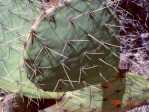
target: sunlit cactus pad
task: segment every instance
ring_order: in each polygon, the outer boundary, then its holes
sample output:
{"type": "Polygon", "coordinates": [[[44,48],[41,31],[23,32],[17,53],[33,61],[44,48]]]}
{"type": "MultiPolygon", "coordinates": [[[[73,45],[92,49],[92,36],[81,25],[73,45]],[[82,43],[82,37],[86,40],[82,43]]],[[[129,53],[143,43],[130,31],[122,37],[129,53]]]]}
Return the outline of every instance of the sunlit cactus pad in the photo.
{"type": "Polygon", "coordinates": [[[37,99],[44,98],[57,98],[58,94],[53,92],[50,94],[47,92],[45,92],[37,87],[37,85],[33,84],[27,77],[23,64],[24,64],[23,57],[24,41],[26,40],[27,36],[28,33],[31,27],[32,23],[33,20],[36,19],[37,15],[39,15],[39,10],[40,4],[36,2],[32,2],[32,4],[27,0],[3,0],[5,1],[0,1],[0,88],[4,89],[7,92],[18,93],[24,96],[26,96],[30,98],[39,98],[37,99]]]}
{"type": "Polygon", "coordinates": [[[28,38],[25,44],[24,55],[24,64],[26,68],[28,79],[37,84],[41,88],[46,91],[70,91],[82,88],[87,86],[92,85],[98,84],[104,82],[108,82],[109,79],[115,79],[118,75],[119,53],[119,40],[117,37],[119,34],[119,27],[116,20],[114,16],[114,12],[111,6],[109,6],[102,0],[70,0],[68,1],[63,1],[49,9],[43,12],[35,22],[32,27],[29,34],[28,38]]]}
{"type": "Polygon", "coordinates": [[[102,111],[111,112],[120,112],[128,110],[135,107],[147,104],[148,99],[149,95],[148,93],[149,91],[149,83],[148,78],[144,75],[138,76],[138,74],[132,73],[127,73],[126,75],[126,79],[122,79],[120,78],[109,83],[109,88],[105,88],[105,91],[102,92],[103,88],[103,86],[99,84],[94,86],[87,87],[81,90],[77,90],[72,92],[66,92],[66,94],[63,100],[55,105],[47,109],[55,111],[72,112],[98,112],[102,110],[102,111]],[[126,88],[124,88],[124,83],[126,84],[126,88]]]}

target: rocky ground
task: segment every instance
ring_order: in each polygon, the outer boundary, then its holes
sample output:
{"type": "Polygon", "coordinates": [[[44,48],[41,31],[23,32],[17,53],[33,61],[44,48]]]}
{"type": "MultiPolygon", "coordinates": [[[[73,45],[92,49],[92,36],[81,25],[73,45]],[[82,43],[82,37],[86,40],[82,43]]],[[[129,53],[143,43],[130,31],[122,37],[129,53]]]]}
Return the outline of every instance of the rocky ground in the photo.
{"type": "Polygon", "coordinates": [[[119,3],[117,10],[118,8],[118,13],[117,13],[121,28],[121,58],[122,60],[120,64],[121,64],[131,71],[134,71],[139,74],[145,74],[149,76],[149,0],[123,0],[119,3]],[[121,8],[122,8],[125,10],[121,10],[121,8]]]}

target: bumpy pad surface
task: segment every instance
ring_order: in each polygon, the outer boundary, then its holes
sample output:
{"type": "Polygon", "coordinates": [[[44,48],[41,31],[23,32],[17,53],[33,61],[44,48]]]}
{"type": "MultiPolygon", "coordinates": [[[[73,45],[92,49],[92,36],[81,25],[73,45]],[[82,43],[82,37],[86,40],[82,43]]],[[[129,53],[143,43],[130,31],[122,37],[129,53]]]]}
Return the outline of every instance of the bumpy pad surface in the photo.
{"type": "Polygon", "coordinates": [[[112,8],[110,6],[106,6],[103,0],[81,0],[71,0],[67,2],[64,1],[50,9],[45,11],[36,21],[32,27],[26,45],[24,56],[25,64],[28,76],[31,81],[38,84],[41,89],[48,91],[70,91],[82,88],[90,85],[94,85],[100,83],[105,82],[111,78],[115,78],[118,74],[119,52],[119,39],[115,37],[119,34],[119,28],[117,27],[117,23],[114,17],[114,12],[112,12],[112,8]]]}

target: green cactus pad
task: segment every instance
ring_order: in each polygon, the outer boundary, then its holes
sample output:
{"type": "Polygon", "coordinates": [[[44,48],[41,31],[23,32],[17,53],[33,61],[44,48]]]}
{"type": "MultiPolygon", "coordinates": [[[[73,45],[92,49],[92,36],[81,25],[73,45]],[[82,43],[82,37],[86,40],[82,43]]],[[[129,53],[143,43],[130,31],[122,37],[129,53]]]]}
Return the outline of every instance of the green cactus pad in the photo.
{"type": "MultiPolygon", "coordinates": [[[[31,20],[34,20],[37,15],[39,15],[38,10],[40,9],[36,9],[33,4],[32,5],[26,0],[7,0],[3,1],[0,1],[0,51],[0,88],[4,89],[5,91],[14,93],[18,93],[24,96],[26,96],[30,98],[39,98],[37,99],[44,98],[54,98],[56,99],[59,94],[60,93],[53,93],[55,92],[49,93],[44,91],[27,79],[27,77],[23,64],[23,57],[24,41],[26,40],[27,34],[28,33],[31,26],[32,25],[31,20]]],[[[41,6],[37,3],[36,4],[37,6],[41,6]]]]}
{"type": "Polygon", "coordinates": [[[119,34],[119,28],[116,20],[114,17],[111,7],[106,5],[102,0],[81,0],[71,0],[67,2],[65,0],[59,4],[61,5],[56,5],[42,13],[32,26],[28,39],[26,42],[26,46],[24,50],[24,65],[26,66],[27,74],[29,78],[33,83],[37,83],[42,90],[51,91],[71,91],[85,87],[90,85],[94,85],[99,83],[106,82],[110,79],[118,76],[119,52],[119,39],[115,37],[119,34]]]}
{"type": "Polygon", "coordinates": [[[103,90],[103,87],[101,84],[84,88],[85,89],[78,90],[71,92],[66,92],[66,94],[63,100],[57,104],[49,108],[50,110],[61,111],[66,110],[69,112],[94,112],[104,111],[111,112],[119,112],[128,110],[134,107],[143,105],[143,102],[147,101],[147,100],[149,96],[148,92],[149,88],[149,82],[145,74],[140,76],[138,74],[132,73],[128,73],[127,72],[125,80],[120,78],[114,81],[115,82],[112,81],[108,84],[110,85],[109,88],[104,88],[105,90],[103,90]]]}

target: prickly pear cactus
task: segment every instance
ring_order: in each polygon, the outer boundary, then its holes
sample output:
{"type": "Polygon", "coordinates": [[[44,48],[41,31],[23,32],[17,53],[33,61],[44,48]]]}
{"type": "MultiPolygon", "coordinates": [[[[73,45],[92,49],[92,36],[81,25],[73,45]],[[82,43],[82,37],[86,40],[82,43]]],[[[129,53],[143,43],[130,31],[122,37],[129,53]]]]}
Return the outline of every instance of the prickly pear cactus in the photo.
{"type": "Polygon", "coordinates": [[[33,2],[26,0],[7,0],[5,1],[0,1],[0,87],[8,92],[18,93],[24,96],[26,96],[30,98],[47,98],[45,97],[52,98],[56,98],[58,94],[53,92],[52,92],[50,96],[49,93],[47,93],[40,89],[28,79],[23,65],[23,57],[24,41],[26,40],[27,34],[28,33],[33,21],[39,13],[39,8],[36,7],[41,7],[39,3],[33,2]]]}
{"type": "Polygon", "coordinates": [[[119,39],[115,37],[119,34],[119,30],[117,22],[114,16],[114,12],[101,0],[88,0],[90,1],[82,0],[84,1],[76,0],[71,0],[67,1],[63,1],[58,5],[51,8],[43,12],[33,25],[31,29],[27,40],[25,44],[24,55],[24,63],[26,67],[28,77],[33,83],[37,83],[42,90],[51,91],[71,91],[85,87],[89,85],[93,85],[104,82],[108,82],[109,79],[113,79],[118,76],[119,52],[119,39]]]}
{"type": "Polygon", "coordinates": [[[31,100],[34,98],[38,99],[34,102],[38,105],[38,100],[46,98],[53,99],[57,99],[57,97],[65,92],[64,98],[55,105],[49,108],[50,111],[71,112],[97,112],[102,111],[113,112],[117,112],[129,109],[141,105],[148,100],[149,95],[148,93],[149,83],[148,78],[144,75],[138,75],[131,73],[126,74],[126,76],[122,77],[121,76],[118,69],[120,44],[119,39],[119,29],[120,27],[115,16],[115,10],[111,3],[110,4],[106,1],[102,0],[60,0],[59,4],[54,5],[56,1],[52,0],[53,7],[46,3],[49,0],[6,0],[4,1],[0,1],[0,72],[0,87],[10,93],[18,93],[23,96],[27,96],[31,100]]]}

